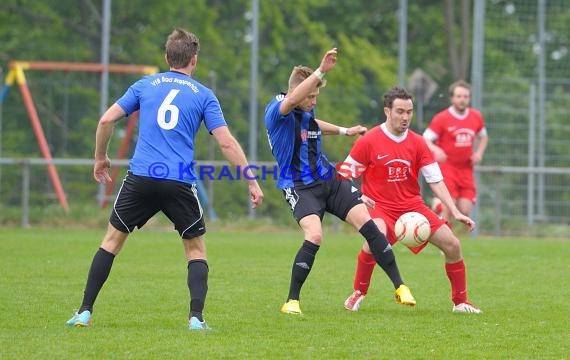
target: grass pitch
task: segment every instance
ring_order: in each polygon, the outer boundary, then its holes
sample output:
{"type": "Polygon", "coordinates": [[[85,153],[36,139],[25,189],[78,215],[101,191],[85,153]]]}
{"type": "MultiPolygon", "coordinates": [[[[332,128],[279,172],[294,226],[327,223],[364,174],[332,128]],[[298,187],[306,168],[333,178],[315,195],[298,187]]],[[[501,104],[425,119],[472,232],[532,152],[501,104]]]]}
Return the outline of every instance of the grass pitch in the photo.
{"type": "Polygon", "coordinates": [[[567,359],[570,310],[570,242],[563,240],[496,239],[486,238],[462,240],[467,267],[470,299],[484,311],[482,315],[452,314],[448,283],[439,251],[430,245],[421,255],[414,255],[400,245],[394,248],[404,278],[419,303],[414,309],[396,304],[389,281],[380,268],[376,268],[371,289],[359,312],[353,314],[343,309],[343,301],[351,293],[354,269],[361,239],[350,233],[326,233],[313,270],[301,294],[302,317],[283,315],[278,311],[287,294],[292,260],[302,241],[300,232],[216,232],[212,223],[207,238],[211,279],[204,317],[214,331],[194,334],[187,329],[188,295],[186,284],[186,266],[180,241],[175,233],[149,230],[133,234],[116,260],[111,274],[96,303],[92,328],[65,328],[64,323],[79,306],[89,265],[103,234],[102,230],[68,229],[0,229],[0,359],[59,359],[72,357],[87,359],[165,359],[191,358],[212,359],[500,359],[567,359]]]}

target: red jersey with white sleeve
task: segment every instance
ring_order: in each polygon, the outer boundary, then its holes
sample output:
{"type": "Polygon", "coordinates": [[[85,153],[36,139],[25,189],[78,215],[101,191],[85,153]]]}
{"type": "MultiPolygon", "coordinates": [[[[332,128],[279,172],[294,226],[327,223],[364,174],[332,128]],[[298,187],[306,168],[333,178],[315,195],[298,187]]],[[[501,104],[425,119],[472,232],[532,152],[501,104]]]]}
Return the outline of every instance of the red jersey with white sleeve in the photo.
{"type": "Polygon", "coordinates": [[[400,212],[410,211],[409,209],[424,205],[418,181],[418,174],[421,172],[428,183],[438,182],[444,180],[441,172],[422,136],[408,129],[400,136],[395,136],[388,131],[384,123],[370,130],[356,141],[349,155],[338,171],[342,174],[350,171],[353,178],[362,177],[362,192],[369,197],[376,201],[376,205],[386,210],[400,212]]]}
{"type": "Polygon", "coordinates": [[[483,117],[481,113],[475,109],[471,108],[466,109],[465,114],[459,114],[450,107],[435,115],[428,127],[423,136],[433,141],[447,154],[447,158],[446,162],[456,167],[470,168],[472,165],[470,158],[473,152],[474,143],[477,136],[485,136],[487,135],[483,117]]]}

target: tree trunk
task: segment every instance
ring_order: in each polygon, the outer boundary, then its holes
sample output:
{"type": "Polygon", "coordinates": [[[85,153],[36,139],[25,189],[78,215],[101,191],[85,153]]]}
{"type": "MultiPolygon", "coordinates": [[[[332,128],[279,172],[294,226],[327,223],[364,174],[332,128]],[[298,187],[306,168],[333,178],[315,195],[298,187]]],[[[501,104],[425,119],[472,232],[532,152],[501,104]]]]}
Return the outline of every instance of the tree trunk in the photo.
{"type": "Polygon", "coordinates": [[[448,45],[449,67],[451,71],[451,77],[455,80],[461,79],[468,80],[470,52],[470,28],[471,0],[461,0],[461,5],[459,23],[460,37],[459,35],[460,43],[457,47],[455,34],[456,22],[455,0],[444,0],[446,25],[446,32],[448,45]]]}

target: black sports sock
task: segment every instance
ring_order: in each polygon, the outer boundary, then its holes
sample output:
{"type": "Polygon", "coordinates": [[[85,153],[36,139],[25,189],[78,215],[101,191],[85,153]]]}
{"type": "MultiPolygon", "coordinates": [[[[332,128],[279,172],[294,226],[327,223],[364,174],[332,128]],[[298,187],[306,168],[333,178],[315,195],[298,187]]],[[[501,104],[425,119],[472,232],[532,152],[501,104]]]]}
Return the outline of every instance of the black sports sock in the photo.
{"type": "Polygon", "coordinates": [[[396,289],[403,284],[393,251],[385,236],[378,228],[372,219],[371,219],[361,227],[359,231],[365,238],[377,263],[384,271],[393,283],[393,284],[396,289]]]}
{"type": "Polygon", "coordinates": [[[189,317],[197,317],[199,321],[204,321],[202,314],[208,289],[208,278],[209,268],[206,260],[202,259],[198,259],[196,260],[192,260],[188,262],[188,270],[187,283],[190,293],[190,313],[189,317]]]}
{"type": "Polygon", "coordinates": [[[99,248],[93,258],[91,266],[88,275],[82,303],[78,313],[88,310],[92,313],[94,303],[101,289],[108,277],[115,257],[115,255],[101,248],[99,248]]]}
{"type": "Polygon", "coordinates": [[[319,249],[319,246],[305,239],[296,256],[292,267],[292,271],[290,287],[288,299],[294,299],[299,300],[301,288],[302,287],[310,272],[314,262],[316,254],[319,249]]]}

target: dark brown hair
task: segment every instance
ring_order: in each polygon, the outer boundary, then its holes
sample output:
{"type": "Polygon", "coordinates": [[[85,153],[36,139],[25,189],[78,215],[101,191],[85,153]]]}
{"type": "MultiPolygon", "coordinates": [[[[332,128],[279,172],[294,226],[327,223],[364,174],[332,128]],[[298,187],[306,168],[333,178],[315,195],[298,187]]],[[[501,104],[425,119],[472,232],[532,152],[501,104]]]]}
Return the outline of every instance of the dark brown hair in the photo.
{"type": "Polygon", "coordinates": [[[395,99],[412,100],[413,103],[413,96],[409,93],[403,88],[396,86],[392,88],[389,91],[384,94],[384,107],[391,108],[392,108],[395,99]]]}

